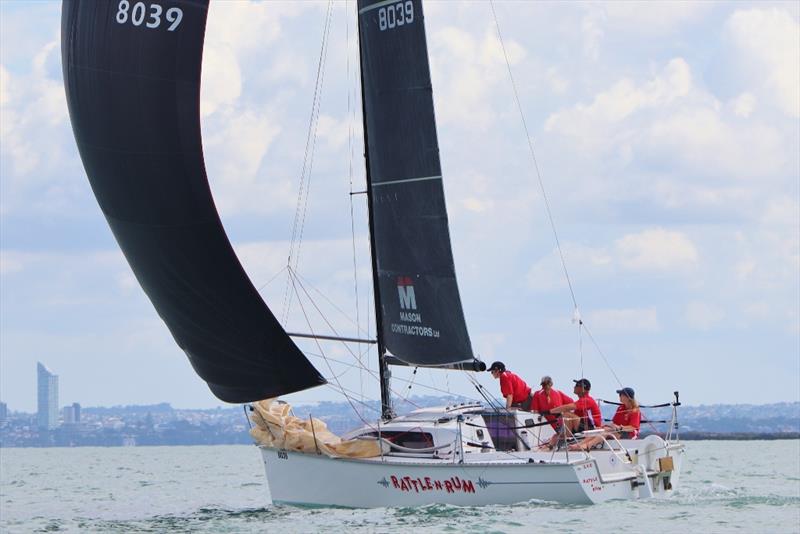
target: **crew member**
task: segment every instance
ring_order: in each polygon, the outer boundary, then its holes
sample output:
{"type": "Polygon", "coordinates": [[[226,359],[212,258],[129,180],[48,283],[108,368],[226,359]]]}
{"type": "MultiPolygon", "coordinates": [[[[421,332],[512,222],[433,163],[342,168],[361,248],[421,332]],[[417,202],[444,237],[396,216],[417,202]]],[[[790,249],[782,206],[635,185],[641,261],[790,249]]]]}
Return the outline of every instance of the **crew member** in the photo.
{"type": "Polygon", "coordinates": [[[552,409],[550,412],[555,414],[567,412],[573,412],[578,417],[565,419],[565,424],[570,431],[577,433],[596,428],[602,427],[602,415],[599,407],[596,401],[589,393],[592,384],[585,377],[577,380],[572,380],[575,384],[574,389],[574,394],[579,398],[574,402],[562,405],[552,409]]]}
{"type": "Polygon", "coordinates": [[[526,411],[530,410],[532,400],[531,389],[519,376],[510,371],[508,371],[503,363],[499,361],[494,361],[488,370],[494,379],[499,379],[501,392],[506,402],[506,409],[519,408],[526,411]]]}
{"type": "MultiPolygon", "coordinates": [[[[549,376],[543,376],[540,383],[542,389],[534,393],[533,398],[532,407],[534,411],[544,414],[546,418],[557,432],[561,429],[558,423],[559,417],[551,413],[553,409],[565,404],[574,403],[573,399],[559,390],[553,388],[553,379],[549,376]]],[[[570,418],[570,414],[561,415],[564,418],[570,418]]]]}
{"type": "Polygon", "coordinates": [[[569,446],[570,450],[588,450],[598,444],[602,443],[606,437],[611,436],[622,439],[637,439],[640,427],[641,418],[641,414],[638,403],[635,399],[635,393],[632,387],[624,387],[616,391],[619,396],[620,404],[612,420],[612,424],[602,427],[607,431],[603,434],[589,437],[576,444],[569,446]]]}
{"type": "Polygon", "coordinates": [[[641,419],[641,414],[638,402],[635,398],[634,388],[624,387],[616,391],[619,395],[620,405],[612,419],[613,429],[621,439],[637,439],[639,434],[641,419]]]}

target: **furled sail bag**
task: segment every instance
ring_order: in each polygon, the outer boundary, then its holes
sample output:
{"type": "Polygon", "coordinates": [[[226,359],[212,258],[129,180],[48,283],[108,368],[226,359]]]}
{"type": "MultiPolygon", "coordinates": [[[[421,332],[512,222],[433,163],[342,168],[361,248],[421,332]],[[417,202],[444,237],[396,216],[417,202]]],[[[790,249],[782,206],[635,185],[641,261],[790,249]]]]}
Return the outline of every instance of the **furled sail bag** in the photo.
{"type": "Polygon", "coordinates": [[[274,448],[291,450],[308,453],[315,452],[333,457],[366,458],[381,455],[381,443],[376,440],[343,440],[328,429],[326,423],[315,418],[303,419],[291,415],[291,405],[277,402],[273,399],[266,399],[253,404],[254,414],[250,417],[256,426],[251,429],[250,433],[259,445],[274,448]]]}

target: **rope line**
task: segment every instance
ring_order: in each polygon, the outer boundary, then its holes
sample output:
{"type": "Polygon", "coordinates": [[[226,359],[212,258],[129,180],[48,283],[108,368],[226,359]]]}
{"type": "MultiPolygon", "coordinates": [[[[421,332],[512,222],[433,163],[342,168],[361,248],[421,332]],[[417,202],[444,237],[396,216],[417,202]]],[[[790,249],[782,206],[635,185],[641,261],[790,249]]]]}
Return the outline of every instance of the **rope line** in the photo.
{"type": "Polygon", "coordinates": [[[495,11],[494,0],[490,0],[490,4],[498,36],[506,64],[513,91],[514,96],[517,107],[525,133],[527,142],[544,202],[551,229],[554,237],[564,273],[575,309],[579,308],[578,307],[572,283],[569,275],[556,228],[550,205],[546,192],[531,138],[519,96],[516,84],[500,28],[499,22],[495,11]]]}
{"type": "MultiPolygon", "coordinates": [[[[322,355],[334,380],[339,388],[344,389],[339,381],[339,377],[334,373],[332,367],[325,356],[324,352],[318,340],[314,337],[315,344],[322,355]]],[[[298,294],[298,304],[300,307],[307,324],[313,335],[313,327],[307,313],[306,312],[302,302],[298,294]]],[[[356,408],[349,395],[344,395],[354,412],[362,421],[366,426],[368,423],[356,408]]],[[[297,290],[295,284],[295,277],[290,275],[290,278],[296,294],[297,290]]],[[[289,271],[291,275],[291,268],[289,271]]]]}
{"type": "MultiPolygon", "coordinates": [[[[290,268],[290,273],[293,286],[296,282],[302,288],[304,293],[312,305],[331,331],[339,337],[338,332],[319,308],[316,303],[311,297],[300,279],[295,274],[290,268]]],[[[365,366],[361,358],[354,353],[348,344],[343,343],[345,348],[358,362],[362,368],[366,369],[376,380],[380,379],[375,373],[365,366]]],[[[327,361],[328,359],[322,350],[318,340],[315,337],[315,343],[320,351],[322,357],[327,361]]],[[[390,387],[390,391],[399,397],[400,393],[390,387]]],[[[307,314],[306,319],[310,329],[311,327],[307,314]]],[[[299,291],[298,293],[298,301],[302,308],[302,303],[299,298],[299,291]]],[[[420,407],[409,400],[408,402],[416,407],[420,407]]],[[[303,312],[305,316],[304,308],[303,312]]],[[[312,335],[314,334],[312,329],[312,335]]],[[[332,368],[331,373],[333,374],[332,368]]]]}
{"type": "MultiPolygon", "coordinates": [[[[502,35],[493,0],[489,1],[498,37],[504,57],[514,96],[515,101],[526,137],[527,143],[546,210],[547,215],[555,242],[562,268],[569,290],[580,332],[581,326],[585,329],[595,347],[602,357],[605,363],[619,384],[622,384],[599,346],[580,317],[578,305],[572,281],[567,266],[556,227],[550,204],[544,185],[542,176],[535,153],[534,146],[523,110],[517,87],[502,35]]],[[[584,376],[582,341],[580,341],[581,376],[584,376]]]]}
{"type": "Polygon", "coordinates": [[[366,333],[358,328],[357,322],[340,307],[336,304],[320,290],[313,285],[308,278],[293,270],[293,275],[306,284],[319,295],[337,311],[341,314],[341,316],[355,326],[359,335],[366,333]]]}
{"type": "MultiPolygon", "coordinates": [[[[342,360],[307,351],[304,351],[304,354],[315,358],[323,358],[335,363],[353,368],[359,368],[364,369],[374,378],[378,381],[378,378],[374,371],[367,369],[360,365],[349,363],[342,360]]],[[[422,383],[416,383],[416,387],[440,393],[452,395],[449,391],[422,383]]],[[[412,381],[402,377],[393,376],[393,379],[404,383],[408,383],[412,381]]],[[[464,395],[459,396],[473,402],[480,402],[480,399],[464,395]]],[[[378,399],[368,398],[371,400],[378,401],[378,399]]],[[[392,390],[394,393],[398,393],[396,391],[392,390]]]]}
{"type": "MultiPolygon", "coordinates": [[[[295,269],[299,262],[299,251],[303,233],[301,226],[305,224],[305,210],[307,206],[311,175],[311,167],[313,163],[313,154],[316,141],[319,111],[328,45],[328,39],[332,14],[333,0],[329,0],[324,22],[314,90],[303,161],[299,181],[297,202],[293,222],[292,233],[287,261],[287,267],[292,267],[293,255],[295,269]]],[[[284,293],[283,322],[287,321],[293,295],[290,289],[290,280],[288,276],[284,293]]]]}
{"type": "Polygon", "coordinates": [[[610,364],[604,353],[600,348],[585,323],[582,325],[592,343],[602,358],[609,370],[612,374],[620,387],[624,387],[623,386],[621,381],[610,364]]]}
{"type": "Polygon", "coordinates": [[[266,282],[259,287],[257,291],[259,292],[259,293],[282,274],[286,269],[285,265],[283,268],[282,268],[277,272],[266,282]]]}
{"type": "MultiPolygon", "coordinates": [[[[360,305],[356,245],[353,192],[354,128],[355,114],[353,110],[354,93],[355,87],[351,92],[351,70],[350,57],[351,45],[350,40],[349,1],[345,0],[345,39],[347,106],[348,130],[348,168],[351,238],[353,261],[353,277],[356,320],[356,331],[360,333],[360,305]]],[[[364,395],[364,384],[363,369],[359,369],[360,395],[363,401],[364,395]]]]}

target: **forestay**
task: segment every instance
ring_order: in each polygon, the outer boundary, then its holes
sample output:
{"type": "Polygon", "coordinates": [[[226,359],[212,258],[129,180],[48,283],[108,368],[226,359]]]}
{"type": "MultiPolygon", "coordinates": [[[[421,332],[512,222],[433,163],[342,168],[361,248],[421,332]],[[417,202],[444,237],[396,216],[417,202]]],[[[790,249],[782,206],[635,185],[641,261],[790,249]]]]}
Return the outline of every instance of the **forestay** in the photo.
{"type": "Polygon", "coordinates": [[[474,360],[458,290],[450,241],[440,164],[422,6],[419,0],[394,1],[358,0],[365,133],[372,225],[373,251],[376,261],[380,320],[384,345],[398,359],[412,365],[445,366],[474,360]]]}
{"type": "Polygon", "coordinates": [[[62,16],[62,58],[68,106],[74,132],[87,175],[102,210],[139,283],[195,369],[219,399],[229,402],[246,402],[285,394],[325,383],[273,316],[244,272],[223,229],[209,189],[202,152],[199,109],[200,73],[208,0],[139,2],[129,1],[64,0],[62,16]]]}

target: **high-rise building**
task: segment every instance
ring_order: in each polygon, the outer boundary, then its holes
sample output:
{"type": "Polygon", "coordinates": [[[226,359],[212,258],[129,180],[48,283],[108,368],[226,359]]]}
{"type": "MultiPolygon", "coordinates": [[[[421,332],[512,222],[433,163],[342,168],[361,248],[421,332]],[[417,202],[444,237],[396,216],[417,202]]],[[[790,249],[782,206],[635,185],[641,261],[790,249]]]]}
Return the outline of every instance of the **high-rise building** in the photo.
{"type": "Polygon", "coordinates": [[[7,404],[4,402],[0,402],[0,423],[6,422],[8,419],[8,415],[7,404]]]}
{"type": "Polygon", "coordinates": [[[37,365],[38,389],[38,428],[47,430],[54,429],[58,424],[58,376],[53,373],[44,365],[40,361],[37,365]]]}
{"type": "Polygon", "coordinates": [[[81,408],[79,403],[74,403],[71,405],[67,405],[62,408],[62,424],[66,425],[77,424],[80,422],[80,410],[81,408]]]}
{"type": "Polygon", "coordinates": [[[62,425],[67,425],[74,424],[75,422],[74,409],[72,405],[67,405],[62,408],[62,425]]]}

